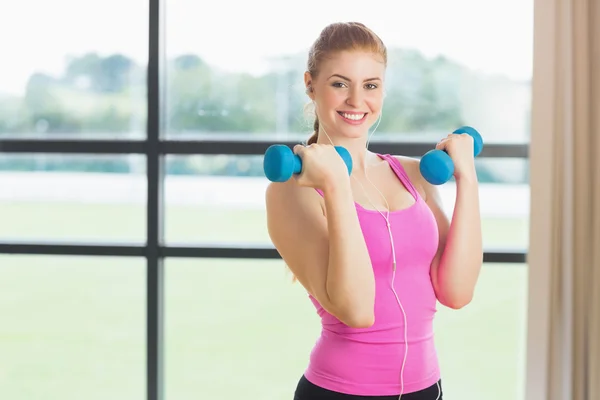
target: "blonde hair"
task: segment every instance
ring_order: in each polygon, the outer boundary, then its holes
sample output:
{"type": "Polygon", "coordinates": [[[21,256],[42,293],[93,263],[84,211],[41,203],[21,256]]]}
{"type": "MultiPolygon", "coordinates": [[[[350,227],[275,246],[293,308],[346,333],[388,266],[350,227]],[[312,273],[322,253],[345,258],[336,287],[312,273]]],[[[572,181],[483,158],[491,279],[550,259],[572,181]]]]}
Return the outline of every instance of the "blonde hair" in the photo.
{"type": "MultiPolygon", "coordinates": [[[[329,25],[324,28],[310,49],[308,55],[307,70],[314,80],[318,75],[320,70],[320,66],[324,59],[333,53],[343,51],[356,50],[369,51],[382,57],[385,65],[387,66],[387,49],[380,37],[362,23],[356,22],[337,22],[329,25]]],[[[307,144],[311,144],[316,142],[318,138],[319,128],[319,122],[318,117],[315,112],[315,118],[313,126],[314,132],[312,136],[308,139],[307,144]]]]}

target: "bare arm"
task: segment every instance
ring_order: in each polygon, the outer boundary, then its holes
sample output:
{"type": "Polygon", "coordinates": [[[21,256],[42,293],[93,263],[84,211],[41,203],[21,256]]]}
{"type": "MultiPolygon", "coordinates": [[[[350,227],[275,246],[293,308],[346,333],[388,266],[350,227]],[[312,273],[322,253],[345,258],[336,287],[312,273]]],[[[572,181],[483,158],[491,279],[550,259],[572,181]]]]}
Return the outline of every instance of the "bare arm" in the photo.
{"type": "Polygon", "coordinates": [[[349,181],[338,182],[324,190],[325,217],[319,200],[319,196],[314,189],[299,186],[291,180],[285,183],[270,184],[266,194],[267,218],[269,234],[274,245],[297,279],[306,289],[326,310],[348,326],[359,328],[372,326],[374,320],[375,281],[369,254],[363,237],[351,191],[349,181]]]}
{"type": "Polygon", "coordinates": [[[462,308],[472,300],[483,261],[482,237],[477,178],[465,177],[457,181],[457,189],[456,200],[451,224],[442,210],[441,199],[437,188],[425,182],[426,200],[438,222],[440,237],[439,249],[431,267],[431,276],[435,291],[440,303],[455,309],[462,308]]]}

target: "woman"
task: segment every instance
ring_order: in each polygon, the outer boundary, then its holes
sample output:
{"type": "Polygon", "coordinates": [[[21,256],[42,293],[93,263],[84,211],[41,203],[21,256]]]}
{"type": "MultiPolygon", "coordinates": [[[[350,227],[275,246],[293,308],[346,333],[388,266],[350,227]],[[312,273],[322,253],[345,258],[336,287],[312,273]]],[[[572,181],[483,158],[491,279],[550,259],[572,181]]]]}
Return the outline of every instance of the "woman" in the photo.
{"type": "Polygon", "coordinates": [[[311,48],[304,80],[308,94],[315,107],[314,133],[307,146],[297,145],[293,151],[303,159],[303,173],[286,182],[269,184],[266,195],[268,229],[274,245],[299,282],[305,287],[322,321],[322,332],[311,353],[310,362],[295,391],[295,400],[338,400],[367,399],[442,400],[441,375],[434,343],[433,322],[437,302],[457,310],[471,301],[482,263],[482,247],[477,180],[473,152],[473,141],[470,136],[450,134],[435,146],[447,151],[454,162],[457,196],[451,224],[443,214],[438,191],[420,176],[417,160],[405,157],[376,154],[367,150],[368,130],[380,117],[383,104],[387,50],[379,37],[361,23],[336,23],[326,27],[311,48]],[[352,155],[353,167],[351,175],[332,145],[345,147],[352,155]]]}

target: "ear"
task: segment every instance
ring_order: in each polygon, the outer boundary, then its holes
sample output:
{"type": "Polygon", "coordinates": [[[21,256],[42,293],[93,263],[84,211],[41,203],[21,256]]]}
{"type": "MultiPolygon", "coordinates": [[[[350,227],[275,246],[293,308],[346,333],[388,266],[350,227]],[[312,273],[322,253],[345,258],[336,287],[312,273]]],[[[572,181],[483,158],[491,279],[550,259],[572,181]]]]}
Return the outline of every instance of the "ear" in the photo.
{"type": "Polygon", "coordinates": [[[304,74],[304,81],[306,89],[306,94],[312,99],[310,100],[314,100],[314,90],[312,84],[312,77],[311,75],[307,70],[304,74]]]}

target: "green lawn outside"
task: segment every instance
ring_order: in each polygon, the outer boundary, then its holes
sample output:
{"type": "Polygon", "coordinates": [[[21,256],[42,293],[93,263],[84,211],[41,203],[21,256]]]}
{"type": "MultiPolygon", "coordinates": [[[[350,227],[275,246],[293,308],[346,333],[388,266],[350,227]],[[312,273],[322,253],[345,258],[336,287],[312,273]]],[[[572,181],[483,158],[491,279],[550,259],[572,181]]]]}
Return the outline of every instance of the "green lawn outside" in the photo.
{"type": "MultiPolygon", "coordinates": [[[[145,400],[145,266],[143,259],[118,258],[27,256],[0,255],[0,314],[0,399],[145,400]]],[[[307,362],[309,351],[319,331],[318,319],[300,285],[293,283],[280,260],[169,259],[166,263],[165,353],[166,399],[222,399],[291,400],[294,387],[307,362]]],[[[527,268],[523,265],[485,265],[473,303],[463,310],[453,311],[440,306],[436,326],[446,399],[518,400],[522,398],[527,284],[527,268]]],[[[145,231],[145,208],[141,206],[49,203],[3,203],[0,207],[0,239],[90,240],[142,242],[145,231]]],[[[261,210],[224,210],[195,207],[167,206],[165,229],[168,242],[229,241],[260,243],[268,241],[261,210]]],[[[484,234],[486,246],[527,246],[527,220],[485,219],[484,234]]]]}

